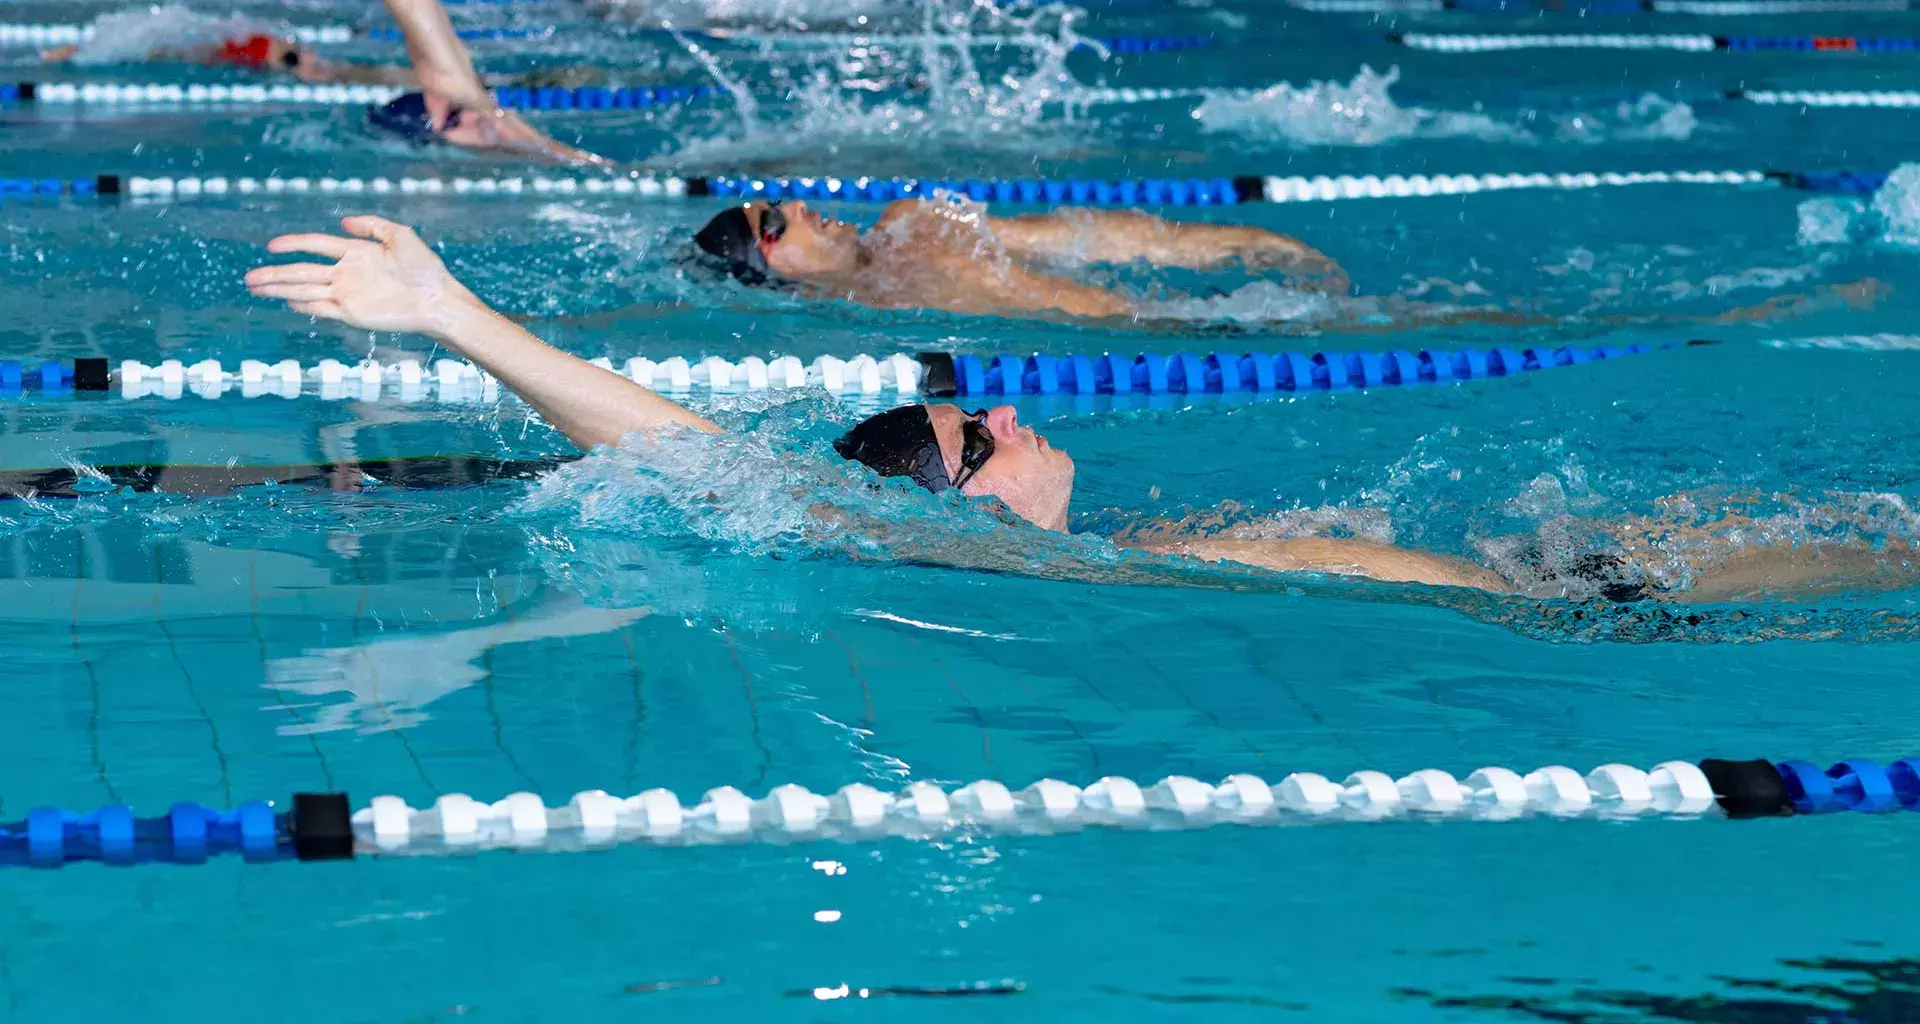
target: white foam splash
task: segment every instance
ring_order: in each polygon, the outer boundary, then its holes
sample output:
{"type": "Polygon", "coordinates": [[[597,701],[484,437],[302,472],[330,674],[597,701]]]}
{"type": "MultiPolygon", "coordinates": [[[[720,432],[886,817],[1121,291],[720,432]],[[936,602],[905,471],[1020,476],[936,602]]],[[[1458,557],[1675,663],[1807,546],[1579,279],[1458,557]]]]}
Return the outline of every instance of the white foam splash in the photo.
{"type": "Polygon", "coordinates": [[[1258,323],[1315,322],[1333,318],[1340,310],[1340,303],[1326,294],[1288,288],[1272,281],[1261,280],[1251,282],[1225,294],[1200,297],[1186,296],[1139,299],[1135,304],[1142,318],[1153,320],[1179,320],[1209,322],[1258,323]]]}
{"type": "Polygon", "coordinates": [[[1867,202],[1848,197],[1820,196],[1803,201],[1796,207],[1797,239],[1802,246],[1828,246],[1870,241],[1896,249],[1920,249],[1920,164],[1909,163],[1896,167],[1867,202]]]}
{"type": "Polygon", "coordinates": [[[92,22],[92,35],[76,50],[71,62],[81,65],[102,65],[144,61],[157,52],[182,59],[203,60],[227,40],[276,31],[269,22],[235,13],[218,16],[202,14],[181,6],[159,6],[126,10],[102,16],[92,22]]]}
{"type": "MultiPolygon", "coordinates": [[[[870,145],[875,155],[896,156],[903,146],[930,144],[1029,154],[1060,151],[1089,137],[1092,124],[1062,109],[1058,99],[1082,87],[1066,70],[1066,59],[1084,42],[1074,29],[1080,12],[1067,6],[1015,13],[983,1],[965,5],[947,0],[927,4],[914,43],[857,47],[794,72],[774,69],[787,86],[788,105],[766,111],[747,89],[708,60],[709,73],[732,98],[741,126],[731,134],[704,133],[661,159],[676,166],[760,164],[800,156],[842,156],[870,145]],[[1018,42],[997,52],[996,60],[1013,59],[1009,68],[991,75],[979,67],[971,40],[975,32],[1012,35],[1018,42]]],[[[687,42],[689,52],[705,57],[697,44],[687,42]]]]}
{"type": "Polygon", "coordinates": [[[1798,227],[1797,240],[1802,247],[1850,243],[1866,211],[1866,205],[1858,199],[1831,197],[1818,197],[1801,203],[1797,209],[1798,227]]]}
{"type": "Polygon", "coordinates": [[[1204,130],[1299,145],[1371,146],[1411,138],[1473,137],[1491,140],[1510,140],[1523,134],[1482,114],[1439,111],[1399,106],[1388,93],[1392,85],[1399,80],[1399,68],[1391,68],[1383,75],[1364,65],[1350,83],[1315,81],[1301,88],[1281,82],[1248,96],[1225,94],[1209,96],[1192,114],[1204,130]]]}
{"type": "Polygon", "coordinates": [[[1903,248],[1920,247],[1920,164],[1902,164],[1890,173],[1886,181],[1872,197],[1871,206],[1881,219],[1881,241],[1886,244],[1903,248]]]}
{"type": "Polygon", "coordinates": [[[1686,140],[1698,127],[1691,107],[1650,93],[1600,112],[1530,112],[1511,123],[1480,111],[1435,110],[1398,104],[1389,93],[1400,77],[1398,66],[1382,74],[1365,65],[1350,82],[1315,81],[1301,87],[1282,82],[1252,94],[1220,93],[1209,95],[1192,114],[1204,131],[1299,146],[1376,146],[1410,139],[1469,138],[1492,142],[1530,144],[1545,142],[1592,144],[1614,141],[1686,140]]]}

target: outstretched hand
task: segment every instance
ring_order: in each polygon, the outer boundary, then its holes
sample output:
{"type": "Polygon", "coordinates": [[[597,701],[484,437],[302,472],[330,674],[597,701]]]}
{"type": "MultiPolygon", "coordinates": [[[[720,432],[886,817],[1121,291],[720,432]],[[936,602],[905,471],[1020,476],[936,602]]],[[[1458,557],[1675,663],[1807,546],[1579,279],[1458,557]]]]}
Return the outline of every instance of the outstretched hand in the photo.
{"type": "Polygon", "coordinates": [[[305,253],[336,261],[330,264],[302,263],[261,266],[249,272],[244,281],[256,297],[284,300],[293,311],[338,321],[369,330],[433,333],[448,312],[458,305],[478,305],[478,300],[448,272],[442,261],[410,228],[373,215],[343,218],[342,228],[357,239],[319,233],[285,235],[272,239],[266,247],[274,254],[305,253]]]}

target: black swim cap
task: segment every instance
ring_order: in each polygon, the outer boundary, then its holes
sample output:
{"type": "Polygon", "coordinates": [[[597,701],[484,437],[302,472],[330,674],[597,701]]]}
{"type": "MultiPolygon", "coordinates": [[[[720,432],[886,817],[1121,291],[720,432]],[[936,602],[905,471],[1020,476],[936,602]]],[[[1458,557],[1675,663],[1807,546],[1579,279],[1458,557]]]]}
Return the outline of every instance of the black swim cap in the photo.
{"type": "Polygon", "coordinates": [[[714,217],[695,235],[694,240],[699,249],[718,260],[725,272],[746,285],[758,286],[766,283],[774,275],[760,250],[758,234],[749,220],[744,205],[727,208],[714,217]]]}
{"type": "Polygon", "coordinates": [[[372,106],[367,109],[367,122],[371,127],[397,135],[413,143],[428,143],[438,140],[438,133],[422,92],[409,92],[379,106],[372,106]]]}
{"type": "Polygon", "coordinates": [[[844,458],[860,462],[885,477],[908,476],[921,486],[936,494],[948,489],[950,482],[927,405],[910,405],[883,412],[864,420],[834,442],[834,449],[844,458]]]}

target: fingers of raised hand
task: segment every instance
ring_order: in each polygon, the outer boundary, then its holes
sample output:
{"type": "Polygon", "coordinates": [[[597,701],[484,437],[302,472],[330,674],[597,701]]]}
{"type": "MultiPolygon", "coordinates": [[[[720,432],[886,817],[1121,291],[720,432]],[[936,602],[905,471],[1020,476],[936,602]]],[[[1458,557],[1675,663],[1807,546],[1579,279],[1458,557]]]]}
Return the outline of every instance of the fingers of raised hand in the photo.
{"type": "Polygon", "coordinates": [[[269,284],[250,286],[250,292],[257,297],[282,300],[291,303],[331,300],[334,296],[333,286],[325,283],[311,284],[269,284]]]}
{"type": "Polygon", "coordinates": [[[302,284],[322,284],[330,282],[333,278],[336,268],[328,265],[309,263],[299,263],[257,267],[246,275],[245,282],[251,288],[273,285],[302,284]]]}
{"type": "Polygon", "coordinates": [[[338,260],[344,258],[356,247],[364,244],[353,240],[320,233],[304,233],[278,236],[267,243],[268,251],[277,254],[300,252],[338,260]]]}
{"type": "Polygon", "coordinates": [[[350,233],[365,238],[375,239],[385,244],[389,244],[404,236],[411,236],[411,230],[403,225],[372,215],[360,215],[344,218],[341,223],[343,228],[350,233]]]}

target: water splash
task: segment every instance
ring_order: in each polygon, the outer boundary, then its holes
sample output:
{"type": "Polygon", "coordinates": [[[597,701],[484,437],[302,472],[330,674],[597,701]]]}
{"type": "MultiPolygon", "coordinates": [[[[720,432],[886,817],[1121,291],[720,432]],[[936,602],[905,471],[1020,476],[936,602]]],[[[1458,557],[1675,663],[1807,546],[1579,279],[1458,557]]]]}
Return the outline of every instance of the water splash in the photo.
{"type": "Polygon", "coordinates": [[[1489,141],[1513,141],[1524,134],[1483,114],[1429,110],[1398,105],[1388,93],[1400,77],[1397,66],[1382,75],[1365,65],[1349,83],[1315,81],[1301,88],[1282,82],[1248,95],[1220,94],[1207,97],[1192,115],[1206,132],[1234,134],[1262,141],[1303,145],[1372,146],[1413,138],[1473,137],[1489,141]]]}
{"type": "Polygon", "coordinates": [[[1470,111],[1436,110],[1398,104],[1389,93],[1401,74],[1396,66],[1382,74],[1365,65],[1350,82],[1316,81],[1301,87],[1282,82],[1251,94],[1225,92],[1208,95],[1192,115],[1204,131],[1296,146],[1376,146],[1413,139],[1469,138],[1488,142],[1534,144],[1545,142],[1590,144],[1614,141],[1686,140],[1698,124],[1691,107],[1649,93],[1598,112],[1529,111],[1508,122],[1477,109],[1470,111]]]}
{"type": "Polygon", "coordinates": [[[1821,196],[1803,201],[1796,207],[1797,237],[1800,245],[1807,247],[1842,245],[1871,240],[1891,248],[1907,250],[1920,249],[1920,164],[1903,164],[1892,171],[1866,203],[1854,198],[1821,196]]]}
{"type": "Polygon", "coordinates": [[[180,59],[204,60],[226,40],[279,31],[272,22],[235,13],[218,16],[199,13],[182,6],[156,6],[106,14],[92,22],[92,35],[77,48],[71,60],[78,65],[102,65],[146,61],[153,53],[163,53],[180,59]]]}
{"type": "Polygon", "coordinates": [[[1260,280],[1251,282],[1224,294],[1207,296],[1168,296],[1136,300],[1135,305],[1143,319],[1187,321],[1206,323],[1268,324],[1292,323],[1317,324],[1339,319],[1355,307],[1354,301],[1338,299],[1325,293],[1292,289],[1271,281],[1260,280]]]}
{"type": "Polygon", "coordinates": [[[740,126],[731,133],[704,132],[658,159],[674,166],[785,167],[795,158],[860,156],[872,160],[898,159],[904,148],[928,145],[986,153],[1056,153],[1090,140],[1097,125],[1060,108],[1059,99],[1081,87],[1065,68],[1068,55],[1089,44],[1075,30],[1081,12],[1072,7],[1003,8],[984,1],[932,0],[921,7],[921,20],[911,42],[872,44],[829,56],[806,56],[798,67],[779,60],[770,70],[776,92],[788,101],[765,110],[747,84],[723,69],[698,43],[683,43],[733,101],[740,126]],[[986,68],[973,40],[980,32],[1014,37],[988,58],[997,66],[986,68]]]}

